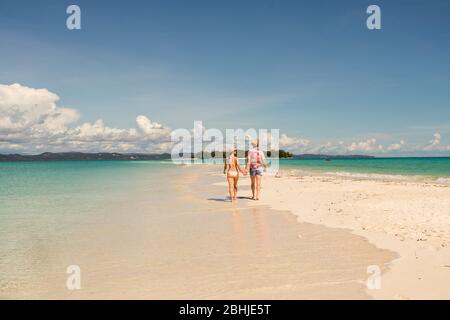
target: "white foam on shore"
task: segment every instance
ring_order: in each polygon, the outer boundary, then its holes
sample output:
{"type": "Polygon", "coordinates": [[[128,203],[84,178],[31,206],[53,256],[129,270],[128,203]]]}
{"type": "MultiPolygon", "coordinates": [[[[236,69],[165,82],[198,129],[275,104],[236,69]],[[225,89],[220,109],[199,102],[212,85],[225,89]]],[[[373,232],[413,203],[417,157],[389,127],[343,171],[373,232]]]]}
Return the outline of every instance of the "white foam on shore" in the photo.
{"type": "Polygon", "coordinates": [[[437,183],[446,185],[450,185],[450,178],[448,177],[439,177],[441,178],[437,178],[436,181],[437,183]]]}

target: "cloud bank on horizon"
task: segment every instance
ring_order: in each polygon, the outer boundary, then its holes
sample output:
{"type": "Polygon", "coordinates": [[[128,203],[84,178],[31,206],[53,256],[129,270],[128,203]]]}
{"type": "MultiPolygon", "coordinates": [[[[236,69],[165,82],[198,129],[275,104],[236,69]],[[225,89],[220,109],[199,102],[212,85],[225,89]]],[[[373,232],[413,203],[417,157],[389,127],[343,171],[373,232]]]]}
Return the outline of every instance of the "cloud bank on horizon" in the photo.
{"type": "MultiPolygon", "coordinates": [[[[0,153],[26,153],[75,151],[90,152],[169,152],[172,146],[170,134],[172,129],[150,119],[144,115],[138,115],[135,120],[135,128],[118,128],[108,127],[101,118],[93,123],[79,123],[80,114],[78,110],[57,105],[60,96],[44,88],[40,89],[32,88],[15,83],[10,85],[0,84],[0,153]]],[[[419,154],[450,154],[450,145],[443,145],[440,132],[435,132],[431,140],[422,145],[409,145],[402,139],[398,143],[382,144],[375,138],[367,138],[367,140],[346,142],[342,141],[317,143],[302,137],[292,137],[281,132],[279,143],[280,148],[297,153],[370,154],[380,155],[387,154],[399,154],[407,152],[419,154]]]]}
{"type": "Polygon", "coordinates": [[[36,89],[16,84],[10,85],[0,85],[0,152],[23,152],[30,153],[42,151],[106,151],[110,152],[117,151],[125,152],[129,151],[154,152],[166,150],[170,140],[170,130],[142,115],[136,117],[136,127],[127,129],[107,127],[101,118],[93,123],[84,123],[76,125],[80,117],[79,110],[57,106],[59,96],[46,89],[36,89]]]}

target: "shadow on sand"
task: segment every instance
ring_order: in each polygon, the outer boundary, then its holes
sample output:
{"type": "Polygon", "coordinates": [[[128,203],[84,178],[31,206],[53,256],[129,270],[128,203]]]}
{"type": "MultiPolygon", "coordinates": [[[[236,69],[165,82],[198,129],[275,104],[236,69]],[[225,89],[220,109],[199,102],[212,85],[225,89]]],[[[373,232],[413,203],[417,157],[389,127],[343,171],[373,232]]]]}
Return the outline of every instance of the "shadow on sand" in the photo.
{"type": "MultiPolygon", "coordinates": [[[[227,198],[208,198],[209,201],[225,202],[229,202],[231,201],[227,198]]],[[[250,200],[254,200],[251,197],[239,196],[238,195],[237,199],[250,200]]]]}
{"type": "Polygon", "coordinates": [[[208,198],[209,201],[225,202],[230,202],[230,200],[226,198],[208,198]]]}
{"type": "Polygon", "coordinates": [[[247,196],[238,196],[237,199],[254,200],[251,198],[253,197],[247,196]]]}

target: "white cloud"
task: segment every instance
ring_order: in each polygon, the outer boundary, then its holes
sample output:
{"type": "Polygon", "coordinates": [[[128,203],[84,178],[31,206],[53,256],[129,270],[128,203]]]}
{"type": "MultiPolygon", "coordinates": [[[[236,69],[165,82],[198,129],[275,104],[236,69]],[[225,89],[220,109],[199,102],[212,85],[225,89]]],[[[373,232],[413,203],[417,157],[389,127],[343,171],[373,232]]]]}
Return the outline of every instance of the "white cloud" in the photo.
{"type": "Polygon", "coordinates": [[[74,109],[56,106],[60,97],[46,89],[36,89],[16,84],[11,85],[0,85],[0,151],[21,151],[25,152],[44,151],[67,151],[71,150],[84,151],[116,151],[143,152],[164,151],[170,149],[170,130],[157,122],[152,121],[144,115],[139,115],[136,119],[136,128],[123,129],[107,127],[101,119],[93,123],[83,123],[76,126],[80,113],[74,109]]]}
{"type": "Polygon", "coordinates": [[[347,147],[347,150],[352,152],[355,151],[369,152],[371,151],[382,150],[384,146],[378,145],[377,146],[377,141],[375,138],[371,138],[364,141],[356,142],[352,142],[350,146],[347,147]]]}
{"type": "Polygon", "coordinates": [[[136,122],[138,126],[139,129],[142,130],[143,133],[148,134],[153,134],[155,131],[155,129],[162,129],[163,127],[162,125],[156,122],[153,122],[145,116],[141,115],[136,118],[136,122]]]}
{"type": "Polygon", "coordinates": [[[320,154],[322,154],[343,153],[343,152],[340,145],[334,145],[332,142],[328,141],[328,142],[316,145],[312,145],[308,147],[305,151],[305,153],[320,154]]]}
{"type": "Polygon", "coordinates": [[[71,123],[79,119],[79,113],[73,109],[56,107],[56,102],[60,99],[57,95],[48,91],[47,89],[35,89],[22,86],[18,84],[8,85],[0,85],[0,134],[18,134],[26,132],[34,136],[40,136],[51,133],[53,135],[58,134],[65,130],[67,124],[71,123]]]}
{"type": "Polygon", "coordinates": [[[442,137],[440,133],[435,133],[432,139],[425,145],[412,145],[406,146],[405,142],[403,139],[396,143],[389,144],[385,146],[381,144],[378,144],[375,138],[368,139],[364,141],[354,142],[346,148],[346,152],[362,152],[374,154],[383,154],[391,152],[400,152],[404,154],[420,154],[427,155],[434,154],[445,155],[450,149],[450,145],[442,145],[442,137]]]}
{"type": "MultiPolygon", "coordinates": [[[[143,115],[136,116],[136,128],[116,128],[107,126],[101,118],[93,123],[77,123],[80,115],[76,109],[66,108],[57,105],[59,96],[46,89],[39,89],[31,88],[17,84],[10,85],[0,85],[0,152],[15,152],[72,151],[81,151],[154,152],[169,151],[172,146],[169,129],[143,115]]],[[[290,150],[299,150],[309,144],[309,140],[301,138],[293,137],[282,134],[280,138],[280,147],[290,150]]],[[[202,127],[200,131],[204,132],[206,128],[202,127]]]]}
{"type": "Polygon", "coordinates": [[[298,151],[309,145],[310,141],[307,139],[296,137],[290,137],[285,134],[281,134],[279,142],[279,145],[280,149],[285,149],[288,151],[298,151]]]}
{"type": "MultiPolygon", "coordinates": [[[[93,123],[78,123],[80,115],[78,110],[57,105],[60,97],[48,90],[31,88],[17,84],[11,85],[0,85],[0,153],[11,152],[34,153],[48,151],[73,151],[148,152],[159,152],[170,151],[172,144],[170,138],[170,129],[144,115],[136,116],[136,124],[134,128],[116,128],[107,126],[101,118],[93,123]]],[[[318,153],[341,154],[356,153],[381,154],[389,152],[436,154],[447,154],[450,150],[450,145],[443,145],[441,133],[436,132],[426,145],[406,146],[404,140],[383,146],[374,138],[370,138],[360,141],[354,141],[348,144],[341,140],[337,142],[313,143],[308,139],[280,134],[279,148],[298,153],[318,153]]],[[[201,131],[206,131],[202,126],[201,131]]]]}
{"type": "Polygon", "coordinates": [[[406,145],[406,141],[402,139],[395,143],[385,144],[381,143],[375,138],[368,138],[347,143],[341,140],[334,142],[330,141],[318,144],[316,143],[310,143],[300,152],[304,153],[325,154],[362,154],[379,155],[394,154],[398,153],[410,155],[447,155],[450,150],[450,145],[442,145],[442,136],[438,133],[436,133],[426,146],[414,145],[406,145]]]}
{"type": "Polygon", "coordinates": [[[439,145],[441,141],[441,134],[439,133],[435,133],[432,140],[430,140],[430,144],[433,146],[439,145]]]}
{"type": "Polygon", "coordinates": [[[422,151],[442,152],[445,152],[450,151],[450,145],[442,145],[441,142],[441,133],[437,132],[433,134],[433,138],[429,141],[429,144],[419,148],[418,149],[422,151]]]}
{"type": "Polygon", "coordinates": [[[405,142],[403,141],[405,140],[401,140],[399,143],[391,144],[386,148],[388,152],[389,151],[396,151],[400,150],[403,146],[405,142]]]}

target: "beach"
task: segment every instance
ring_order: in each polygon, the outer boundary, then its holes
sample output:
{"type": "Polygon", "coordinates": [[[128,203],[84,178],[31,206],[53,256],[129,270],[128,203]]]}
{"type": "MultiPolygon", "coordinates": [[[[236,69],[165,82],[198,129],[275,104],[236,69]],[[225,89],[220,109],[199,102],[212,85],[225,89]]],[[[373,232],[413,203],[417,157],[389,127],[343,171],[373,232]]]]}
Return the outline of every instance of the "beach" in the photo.
{"type": "Polygon", "coordinates": [[[220,185],[224,179],[215,166],[195,165],[188,167],[146,162],[81,162],[45,164],[9,164],[2,177],[6,182],[8,171],[16,178],[11,184],[21,191],[35,179],[41,188],[27,187],[36,191],[20,195],[23,207],[18,207],[18,200],[11,189],[9,193],[2,189],[2,200],[6,205],[1,213],[2,225],[0,232],[0,297],[4,299],[320,299],[370,299],[366,291],[367,265],[379,265],[383,268],[396,256],[391,251],[378,249],[363,238],[344,230],[306,223],[298,223],[290,212],[271,209],[266,205],[248,206],[253,202],[247,198],[250,192],[244,178],[239,200],[233,204],[225,201],[225,189],[220,185]],[[70,265],[80,266],[81,274],[81,290],[70,290],[65,286],[69,275],[65,272],[70,265]],[[68,190],[61,187],[68,185],[65,178],[79,176],[79,181],[68,190]],[[46,179],[36,179],[41,173],[46,179]]]}
{"type": "Polygon", "coordinates": [[[417,177],[370,175],[357,174],[353,175],[338,174],[285,170],[281,170],[277,177],[264,177],[263,196],[258,205],[263,204],[278,210],[287,210],[296,216],[298,221],[348,230],[367,239],[378,248],[386,249],[397,253],[398,257],[389,264],[389,270],[382,275],[380,290],[368,290],[368,294],[377,299],[450,299],[450,289],[448,285],[450,279],[450,225],[449,221],[450,189],[448,185],[434,181],[418,180],[417,177]]]}
{"type": "Polygon", "coordinates": [[[249,177],[240,177],[238,200],[234,203],[227,202],[224,176],[219,165],[199,165],[183,166],[157,162],[85,162],[3,164],[2,182],[11,181],[0,192],[2,203],[0,235],[0,298],[5,299],[389,299],[448,298],[449,263],[448,258],[448,222],[445,218],[449,198],[449,187],[432,183],[365,179],[313,174],[307,176],[283,169],[277,177],[264,176],[261,201],[250,200],[249,177]],[[78,265],[81,271],[81,290],[69,290],[66,284],[68,277],[67,266],[78,265]],[[381,272],[381,287],[369,289],[367,284],[374,266],[381,272]],[[75,179],[76,183],[68,184],[68,178],[75,179]]]}

